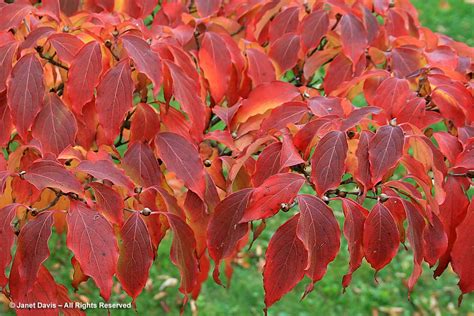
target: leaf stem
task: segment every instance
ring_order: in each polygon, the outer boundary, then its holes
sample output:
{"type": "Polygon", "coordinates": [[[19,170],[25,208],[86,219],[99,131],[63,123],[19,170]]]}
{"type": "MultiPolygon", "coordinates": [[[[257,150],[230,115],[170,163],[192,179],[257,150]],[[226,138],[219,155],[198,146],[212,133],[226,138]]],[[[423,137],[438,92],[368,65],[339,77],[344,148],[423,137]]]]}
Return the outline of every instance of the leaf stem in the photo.
{"type": "Polygon", "coordinates": [[[61,68],[67,71],[69,70],[69,67],[66,66],[55,60],[54,61],[54,56],[48,56],[44,55],[42,46],[36,46],[35,49],[40,57],[53,65],[61,68]]]}

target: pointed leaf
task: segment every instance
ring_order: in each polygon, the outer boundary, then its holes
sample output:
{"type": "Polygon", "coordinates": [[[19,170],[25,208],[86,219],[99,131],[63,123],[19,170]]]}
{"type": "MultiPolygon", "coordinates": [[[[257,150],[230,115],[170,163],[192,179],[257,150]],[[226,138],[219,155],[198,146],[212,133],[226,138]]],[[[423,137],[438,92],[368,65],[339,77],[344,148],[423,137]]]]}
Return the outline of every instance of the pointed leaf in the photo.
{"type": "Polygon", "coordinates": [[[443,224],[439,218],[436,214],[432,214],[432,218],[431,223],[428,223],[423,233],[423,237],[425,246],[424,260],[432,267],[435,265],[438,260],[445,252],[448,246],[448,239],[445,231],[444,230],[443,224]]]}
{"type": "Polygon", "coordinates": [[[126,34],[119,37],[122,41],[123,45],[129,56],[134,62],[136,69],[140,72],[145,74],[149,77],[153,84],[153,89],[155,96],[160,91],[162,79],[162,68],[161,61],[158,55],[155,51],[151,50],[150,45],[146,41],[139,37],[132,35],[126,34]]]}
{"type": "Polygon", "coordinates": [[[213,275],[216,282],[221,285],[219,277],[219,264],[221,260],[231,256],[240,240],[244,237],[248,230],[248,223],[239,223],[250,201],[253,189],[243,189],[228,196],[217,205],[211,218],[210,218],[207,230],[207,243],[209,254],[215,262],[215,267],[213,275]]]}
{"type": "Polygon", "coordinates": [[[134,188],[133,182],[125,175],[123,170],[119,169],[114,163],[109,160],[100,160],[94,161],[88,160],[84,160],[76,167],[76,171],[79,171],[87,173],[98,179],[103,180],[108,180],[115,184],[131,190],[134,188]]]}
{"type": "Polygon", "coordinates": [[[295,66],[298,59],[298,53],[300,49],[300,36],[294,33],[288,33],[283,35],[273,42],[270,46],[268,54],[269,57],[272,58],[278,67],[278,73],[282,74],[295,66]]]}
{"type": "Polygon", "coordinates": [[[367,32],[364,26],[361,21],[357,17],[352,14],[347,14],[342,17],[341,22],[341,39],[343,47],[343,53],[353,62],[354,66],[358,61],[368,45],[367,32]]]}
{"type": "Polygon", "coordinates": [[[113,189],[113,188],[101,183],[97,182],[92,182],[88,185],[94,189],[94,190],[97,207],[108,220],[117,225],[122,226],[123,222],[123,214],[124,202],[122,196],[113,189]]]}
{"type": "Polygon", "coordinates": [[[8,84],[8,104],[10,108],[13,122],[16,127],[19,134],[25,141],[27,138],[27,133],[33,123],[43,104],[44,93],[43,70],[42,66],[34,54],[27,54],[20,58],[13,68],[8,84]]]}
{"type": "Polygon", "coordinates": [[[134,212],[126,221],[121,230],[122,244],[120,248],[120,253],[118,261],[117,273],[117,277],[121,283],[125,291],[135,300],[137,296],[141,293],[148,279],[149,271],[154,259],[154,253],[148,229],[139,212],[134,212]]]}
{"type": "Polygon", "coordinates": [[[67,146],[74,144],[78,128],[74,115],[68,110],[59,97],[56,94],[50,93],[46,95],[43,108],[37,117],[32,129],[32,133],[33,137],[39,140],[42,145],[44,152],[51,152],[58,156],[67,146]]]}
{"type": "Polygon", "coordinates": [[[306,267],[308,263],[308,255],[304,245],[297,235],[297,224],[301,215],[297,214],[291,218],[281,226],[280,226],[272,237],[265,255],[265,264],[263,272],[265,295],[265,304],[267,308],[274,304],[284,295],[293,289],[296,285],[304,276],[306,267]]]}
{"type": "Polygon", "coordinates": [[[195,255],[196,249],[196,243],[193,232],[189,225],[176,215],[169,213],[163,213],[167,218],[174,235],[170,255],[172,262],[177,266],[180,271],[181,279],[180,291],[184,294],[192,292],[197,283],[198,266],[198,262],[195,255]]]}
{"type": "Polygon", "coordinates": [[[305,181],[304,177],[298,174],[292,173],[281,173],[272,176],[265,180],[260,186],[255,189],[249,206],[246,210],[240,222],[242,223],[270,217],[276,214],[280,210],[282,202],[290,205],[303,185],[305,181]]]}
{"type": "Polygon", "coordinates": [[[0,47],[0,63],[3,67],[0,67],[0,92],[3,92],[6,88],[6,81],[9,76],[12,69],[13,56],[14,56],[16,51],[18,47],[18,43],[14,41],[9,42],[5,43],[0,47]]]}
{"type": "Polygon", "coordinates": [[[403,203],[405,210],[408,222],[407,236],[411,246],[413,252],[413,256],[414,266],[413,271],[408,281],[409,294],[413,288],[420,276],[422,272],[422,268],[421,266],[425,252],[424,248],[424,244],[423,235],[425,228],[425,223],[424,218],[416,206],[410,202],[406,200],[400,199],[403,203]]]}
{"type": "Polygon", "coordinates": [[[149,145],[141,143],[134,143],[129,148],[125,154],[122,162],[122,166],[128,176],[139,185],[143,187],[149,187],[155,185],[160,185],[162,177],[161,170],[156,157],[149,145]]]}
{"type": "Polygon", "coordinates": [[[109,223],[101,214],[96,211],[91,209],[81,202],[71,201],[71,206],[67,218],[68,229],[67,236],[67,246],[73,253],[85,274],[89,276],[93,279],[100,290],[100,294],[107,302],[110,297],[113,280],[113,276],[117,270],[118,248],[113,229],[109,223]]]}
{"type": "Polygon", "coordinates": [[[316,147],[311,161],[312,169],[311,178],[312,182],[316,184],[316,189],[319,195],[323,195],[327,190],[336,188],[338,187],[345,170],[345,161],[347,154],[348,146],[345,132],[333,131],[327,134],[321,139],[316,147]]]}
{"type": "Polygon", "coordinates": [[[18,269],[19,275],[21,276],[22,282],[25,282],[25,286],[30,292],[37,278],[38,272],[43,262],[49,257],[50,253],[48,246],[48,241],[51,235],[51,231],[53,222],[53,211],[46,211],[40,213],[33,219],[28,222],[21,230],[18,239],[17,245],[18,245],[15,257],[19,264],[18,269]]]}
{"type": "Polygon", "coordinates": [[[284,103],[291,101],[299,95],[298,89],[292,85],[286,82],[274,81],[274,82],[262,84],[255,89],[251,91],[248,98],[244,100],[241,106],[233,118],[233,121],[241,123],[245,122],[251,117],[255,115],[262,114],[269,110],[275,109],[284,103]]]}
{"type": "Polygon", "coordinates": [[[387,172],[397,164],[403,154],[404,138],[403,130],[397,126],[386,125],[379,128],[369,144],[369,155],[370,169],[372,176],[372,183],[377,184],[384,176],[387,172]]]}
{"type": "Polygon", "coordinates": [[[350,254],[349,269],[348,273],[343,277],[342,284],[345,289],[350,283],[352,279],[352,275],[360,266],[364,256],[363,241],[364,224],[369,212],[364,208],[353,200],[344,198],[342,201],[342,205],[345,217],[344,225],[343,229],[344,235],[347,240],[349,253],[350,254]]]}
{"type": "Polygon", "coordinates": [[[102,71],[102,55],[99,43],[95,41],[91,41],[79,50],[71,63],[68,73],[68,80],[65,86],[64,96],[75,112],[81,114],[82,112],[82,108],[93,99],[94,91],[95,88],[99,82],[99,77],[102,71]]]}
{"type": "Polygon", "coordinates": [[[323,36],[325,36],[328,30],[329,24],[329,19],[327,11],[321,9],[312,12],[304,18],[300,24],[298,31],[301,35],[301,40],[303,49],[305,52],[309,50],[314,49],[320,42],[323,36]]]}
{"type": "Polygon", "coordinates": [[[474,240],[472,237],[472,230],[474,223],[474,203],[471,201],[467,215],[462,222],[456,229],[456,233],[457,237],[454,243],[451,254],[453,270],[457,273],[460,279],[458,284],[463,294],[474,291],[474,267],[472,263],[474,262],[474,240]]]}
{"type": "Polygon", "coordinates": [[[39,190],[42,190],[48,187],[52,187],[60,190],[66,193],[71,192],[82,196],[83,192],[81,184],[70,171],[65,168],[60,164],[51,160],[37,160],[26,170],[26,174],[24,175],[24,179],[33,185],[39,190]]]}
{"type": "Polygon", "coordinates": [[[204,168],[197,149],[183,137],[173,133],[168,132],[164,132],[158,134],[155,140],[159,156],[163,161],[168,169],[176,174],[179,178],[183,180],[187,187],[198,195],[202,199],[204,199],[205,187],[204,168]]]}
{"type": "Polygon", "coordinates": [[[395,255],[398,249],[399,239],[399,235],[396,223],[390,211],[381,203],[377,203],[370,212],[365,222],[364,227],[363,243],[365,255],[367,260],[373,268],[377,271],[381,269],[389,263],[395,255]]]}
{"type": "Polygon", "coordinates": [[[247,68],[248,75],[252,80],[254,87],[256,87],[263,83],[271,82],[276,80],[275,69],[272,63],[267,55],[260,51],[254,48],[246,49],[246,53],[248,61],[248,70],[247,68]]]}
{"type": "Polygon", "coordinates": [[[340,231],[338,223],[331,209],[320,198],[310,195],[299,195],[297,199],[300,210],[300,217],[297,228],[297,236],[303,243],[308,252],[308,264],[306,268],[306,275],[310,277],[312,281],[307,287],[305,291],[305,295],[312,291],[315,283],[324,277],[328,264],[334,260],[339,250],[340,244],[340,231]]]}
{"type": "Polygon", "coordinates": [[[96,106],[99,122],[104,129],[106,139],[110,144],[118,134],[126,113],[132,107],[134,86],[131,76],[131,72],[129,60],[125,59],[106,72],[100,82],[97,88],[97,95],[96,106]]]}
{"type": "Polygon", "coordinates": [[[136,107],[135,113],[134,113],[130,128],[130,141],[131,143],[139,141],[148,142],[154,139],[155,135],[158,133],[160,126],[160,122],[159,117],[157,113],[153,107],[147,104],[143,103],[139,103],[136,107]]]}
{"type": "Polygon", "coordinates": [[[10,139],[13,126],[10,111],[11,113],[9,106],[8,108],[7,100],[7,96],[6,92],[2,92],[1,94],[0,92],[0,146],[2,147],[6,147],[10,139]]]}
{"type": "Polygon", "coordinates": [[[210,91],[213,98],[216,103],[220,103],[227,92],[229,84],[232,68],[231,56],[223,39],[216,33],[207,32],[204,35],[199,52],[199,63],[209,84],[210,91]]]}
{"type": "Polygon", "coordinates": [[[16,210],[21,205],[17,204],[10,204],[1,208],[0,209],[0,287],[4,288],[8,281],[5,274],[5,269],[10,265],[12,257],[11,254],[11,249],[13,245],[15,237],[15,233],[12,226],[12,222],[16,215],[16,210]]]}
{"type": "MultiPolygon", "coordinates": [[[[79,51],[85,44],[77,37],[68,33],[57,33],[49,36],[48,40],[54,48],[60,60],[64,61],[68,63],[72,63],[79,51]]],[[[71,67],[69,71],[69,76],[71,76],[71,67]]],[[[101,68],[100,62],[98,65],[99,69],[101,68]]]]}

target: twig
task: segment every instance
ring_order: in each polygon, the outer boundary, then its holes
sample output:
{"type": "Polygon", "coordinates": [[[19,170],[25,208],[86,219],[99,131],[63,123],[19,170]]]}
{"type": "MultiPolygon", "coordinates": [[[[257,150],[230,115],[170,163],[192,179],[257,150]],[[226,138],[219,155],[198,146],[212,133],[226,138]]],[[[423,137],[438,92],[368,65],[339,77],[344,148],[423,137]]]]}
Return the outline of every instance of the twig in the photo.
{"type": "Polygon", "coordinates": [[[119,137],[118,141],[114,144],[115,147],[119,147],[119,146],[127,144],[130,141],[124,141],[123,138],[123,133],[125,129],[129,129],[130,127],[130,120],[135,111],[135,110],[132,111],[127,113],[127,115],[124,121],[121,126],[120,131],[119,137]]]}
{"type": "Polygon", "coordinates": [[[28,211],[31,211],[31,213],[34,217],[35,216],[42,212],[47,210],[56,205],[60,198],[64,195],[66,195],[61,191],[57,191],[51,188],[48,188],[53,191],[54,191],[56,196],[55,197],[49,204],[44,207],[40,209],[36,209],[31,207],[28,208],[28,211]]]}
{"type": "Polygon", "coordinates": [[[47,56],[43,54],[43,48],[42,46],[39,46],[35,47],[35,49],[38,53],[41,58],[56,66],[61,68],[67,71],[69,70],[69,67],[66,66],[55,60],[54,61],[54,56],[47,56]]]}

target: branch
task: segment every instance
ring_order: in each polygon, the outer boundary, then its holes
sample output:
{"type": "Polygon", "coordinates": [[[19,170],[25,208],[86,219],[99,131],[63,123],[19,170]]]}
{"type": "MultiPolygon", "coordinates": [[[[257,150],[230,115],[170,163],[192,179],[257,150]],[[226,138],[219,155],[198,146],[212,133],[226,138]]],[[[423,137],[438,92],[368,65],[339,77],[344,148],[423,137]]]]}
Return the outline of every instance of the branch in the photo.
{"type": "Polygon", "coordinates": [[[38,53],[40,57],[50,63],[67,71],[69,70],[69,67],[66,66],[55,60],[54,61],[54,56],[47,56],[43,54],[43,47],[41,46],[36,46],[35,49],[38,53]]]}
{"type": "Polygon", "coordinates": [[[27,208],[28,211],[31,211],[32,216],[36,216],[40,213],[47,210],[56,205],[60,198],[64,195],[67,195],[60,191],[56,191],[55,189],[49,188],[50,190],[54,191],[56,195],[55,197],[49,204],[42,208],[41,209],[37,209],[30,207],[27,208]]]}
{"type": "Polygon", "coordinates": [[[130,120],[135,111],[135,110],[132,111],[127,113],[127,115],[124,121],[121,126],[120,131],[119,138],[115,144],[113,145],[116,147],[127,144],[129,142],[128,140],[126,141],[123,140],[123,133],[125,129],[129,129],[130,127],[130,120]]]}

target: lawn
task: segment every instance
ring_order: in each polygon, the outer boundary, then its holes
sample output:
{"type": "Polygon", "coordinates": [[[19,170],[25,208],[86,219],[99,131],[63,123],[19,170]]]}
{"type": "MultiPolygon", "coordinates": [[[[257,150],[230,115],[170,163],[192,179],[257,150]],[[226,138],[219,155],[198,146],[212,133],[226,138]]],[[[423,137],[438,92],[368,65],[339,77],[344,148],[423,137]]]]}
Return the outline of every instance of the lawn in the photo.
{"type": "MultiPolygon", "coordinates": [[[[347,270],[348,264],[347,244],[343,241],[339,255],[334,262],[330,264],[325,278],[316,284],[315,289],[305,300],[299,300],[309,279],[305,279],[295,290],[273,306],[269,311],[269,315],[366,315],[370,314],[405,315],[419,314],[424,315],[468,314],[474,312],[474,294],[466,295],[461,307],[457,308],[457,300],[459,293],[456,276],[449,270],[435,282],[428,266],[424,264],[424,272],[408,301],[406,283],[413,266],[411,252],[400,245],[399,253],[390,265],[379,272],[376,283],[373,271],[365,261],[360,269],[354,274],[352,283],[344,295],[342,291],[341,280],[347,270]]],[[[265,250],[269,240],[277,227],[293,214],[291,210],[287,213],[279,213],[276,217],[269,220],[267,228],[251,249],[235,266],[234,274],[230,288],[224,288],[214,283],[211,278],[203,285],[202,291],[197,301],[186,307],[185,315],[191,315],[197,310],[202,315],[260,315],[264,306],[263,301],[263,288],[261,270],[265,250]]],[[[169,260],[170,235],[166,237],[160,247],[157,259],[150,272],[150,279],[143,293],[137,300],[137,310],[139,315],[145,314],[160,315],[168,311],[170,315],[178,314],[182,297],[178,292],[179,282],[179,273],[169,260]]],[[[420,19],[423,25],[473,46],[474,42],[472,17],[474,16],[474,4],[468,0],[414,0],[414,4],[420,11],[420,19]]],[[[70,282],[72,271],[69,267],[72,254],[65,249],[65,236],[55,236],[51,241],[51,256],[46,263],[58,282],[65,285],[73,292],[70,282]]],[[[70,296],[75,300],[98,302],[102,300],[94,283],[90,280],[80,286],[79,290],[70,296]]],[[[131,301],[116,282],[110,302],[115,303],[131,301]]],[[[129,315],[133,313],[129,310],[112,310],[111,315],[129,315]]],[[[87,315],[104,315],[104,310],[88,310],[87,315]]],[[[342,211],[335,213],[342,224],[342,211]]],[[[5,307],[4,312],[8,315],[14,314],[5,307]]]]}

